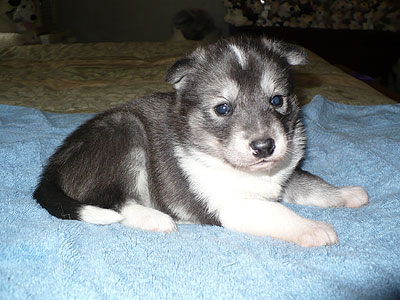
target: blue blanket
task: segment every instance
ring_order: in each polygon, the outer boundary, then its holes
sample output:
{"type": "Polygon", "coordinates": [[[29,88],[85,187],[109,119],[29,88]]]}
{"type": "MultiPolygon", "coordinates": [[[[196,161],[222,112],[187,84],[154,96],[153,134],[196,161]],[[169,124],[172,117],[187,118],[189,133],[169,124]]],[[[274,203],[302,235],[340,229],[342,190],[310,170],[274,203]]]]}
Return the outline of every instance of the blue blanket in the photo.
{"type": "Polygon", "coordinates": [[[400,105],[390,105],[357,107],[338,104],[317,96],[303,110],[310,145],[302,167],[337,185],[362,185],[367,189],[371,201],[369,205],[358,209],[343,208],[327,209],[288,205],[301,215],[330,223],[337,231],[340,241],[339,245],[306,249],[267,237],[263,238],[237,233],[218,227],[194,225],[179,225],[176,233],[166,234],[145,232],[124,227],[119,224],[99,226],[77,221],[60,220],[51,216],[34,201],[31,196],[44,163],[66,135],[92,115],[88,114],[69,115],[46,113],[30,108],[0,105],[0,299],[219,299],[364,299],[400,299],[400,105]]]}

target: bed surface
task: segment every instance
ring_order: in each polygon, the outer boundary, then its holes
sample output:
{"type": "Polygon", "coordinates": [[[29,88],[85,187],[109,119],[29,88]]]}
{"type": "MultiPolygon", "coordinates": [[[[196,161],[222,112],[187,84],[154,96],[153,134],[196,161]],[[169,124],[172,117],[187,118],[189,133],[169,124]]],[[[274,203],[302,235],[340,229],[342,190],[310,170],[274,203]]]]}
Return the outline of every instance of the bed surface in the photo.
{"type": "Polygon", "coordinates": [[[348,75],[311,52],[309,65],[295,67],[295,77],[309,142],[303,168],[336,185],[363,185],[370,195],[370,204],[359,209],[340,208],[328,209],[286,204],[300,215],[330,223],[338,233],[340,245],[307,249],[267,237],[263,238],[237,233],[216,226],[178,225],[178,232],[170,234],[150,233],[125,227],[119,224],[99,226],[77,221],[61,220],[50,216],[31,196],[47,158],[70,132],[93,115],[86,112],[97,112],[138,97],[157,92],[170,91],[171,87],[164,81],[166,70],[177,59],[194,48],[196,43],[183,42],[179,43],[112,43],[24,46],[0,49],[0,299],[67,299],[158,299],[253,299],[395,300],[400,299],[400,106],[364,83],[348,75]]]}
{"type": "MultiPolygon", "coordinates": [[[[118,104],[140,97],[157,92],[171,91],[171,87],[165,82],[165,75],[168,68],[178,59],[195,48],[199,44],[192,42],[176,42],[162,43],[130,42],[123,43],[62,44],[21,46],[0,49],[0,103],[6,104],[26,106],[54,112],[97,112],[118,104]]],[[[309,53],[310,61],[308,65],[295,67],[296,91],[301,104],[308,103],[314,95],[319,94],[344,104],[366,105],[392,103],[394,102],[362,82],[346,74],[339,69],[331,65],[313,53],[309,53]]]]}
{"type": "Polygon", "coordinates": [[[295,245],[267,237],[263,238],[237,233],[217,226],[178,225],[178,231],[170,234],[152,233],[125,227],[119,224],[99,226],[77,221],[61,220],[51,216],[31,198],[44,162],[67,134],[92,115],[85,114],[55,114],[24,107],[0,105],[0,269],[0,299],[24,300],[29,299],[69,300],[73,299],[138,300],[159,299],[212,300],[256,299],[393,300],[400,299],[400,155],[400,105],[350,106],[334,103],[319,96],[302,108],[309,141],[309,145],[303,168],[321,176],[329,182],[339,185],[364,185],[370,196],[370,204],[359,209],[341,208],[326,209],[306,206],[287,205],[302,216],[330,223],[338,233],[340,245],[305,249],[295,245]]]}

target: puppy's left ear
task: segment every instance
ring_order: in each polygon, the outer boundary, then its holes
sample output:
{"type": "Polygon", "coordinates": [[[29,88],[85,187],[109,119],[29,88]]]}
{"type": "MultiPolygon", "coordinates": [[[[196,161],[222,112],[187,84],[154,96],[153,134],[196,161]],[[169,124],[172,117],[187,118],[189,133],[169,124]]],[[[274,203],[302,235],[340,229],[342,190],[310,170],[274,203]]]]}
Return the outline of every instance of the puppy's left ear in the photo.
{"type": "Polygon", "coordinates": [[[272,40],[263,37],[262,41],[265,46],[270,50],[274,51],[285,57],[290,65],[302,65],[307,64],[308,60],[306,52],[302,47],[292,44],[280,41],[272,40]]]}
{"type": "Polygon", "coordinates": [[[291,44],[285,44],[284,42],[284,48],[286,53],[286,57],[290,65],[303,65],[307,63],[308,62],[308,58],[304,48],[291,44]]]}
{"type": "Polygon", "coordinates": [[[185,84],[185,83],[189,76],[193,67],[193,60],[190,58],[186,57],[179,60],[173,64],[167,72],[166,77],[166,81],[171,84],[173,85],[173,86],[176,90],[180,90],[185,84]]]}

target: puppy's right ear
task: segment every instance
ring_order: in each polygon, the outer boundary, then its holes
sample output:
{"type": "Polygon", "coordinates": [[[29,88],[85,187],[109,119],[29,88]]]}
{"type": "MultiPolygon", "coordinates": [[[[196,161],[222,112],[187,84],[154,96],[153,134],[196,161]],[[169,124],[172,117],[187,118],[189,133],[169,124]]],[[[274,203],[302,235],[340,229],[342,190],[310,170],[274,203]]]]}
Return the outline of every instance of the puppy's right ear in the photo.
{"type": "Polygon", "coordinates": [[[191,73],[193,66],[193,59],[186,57],[181,59],[174,63],[167,72],[166,77],[166,81],[171,84],[173,85],[174,89],[179,90],[184,86],[188,78],[191,73]]]}
{"type": "Polygon", "coordinates": [[[286,58],[287,62],[291,65],[302,65],[306,64],[308,60],[307,55],[303,47],[281,41],[270,39],[264,37],[262,40],[263,44],[269,49],[277,53],[286,58]]]}

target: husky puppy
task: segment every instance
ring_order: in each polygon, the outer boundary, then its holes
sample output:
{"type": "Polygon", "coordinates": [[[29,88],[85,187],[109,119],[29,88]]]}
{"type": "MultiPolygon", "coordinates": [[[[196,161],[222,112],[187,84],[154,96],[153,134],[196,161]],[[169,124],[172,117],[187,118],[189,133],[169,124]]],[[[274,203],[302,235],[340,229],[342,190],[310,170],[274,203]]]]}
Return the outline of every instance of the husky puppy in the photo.
{"type": "Polygon", "coordinates": [[[327,207],[359,207],[368,203],[368,196],[362,187],[335,187],[297,167],[303,157],[306,140],[292,81],[291,66],[306,63],[306,53],[296,46],[264,38],[257,39],[242,37],[222,40],[200,48],[176,62],[167,73],[166,79],[176,90],[172,93],[158,94],[136,100],[101,113],[81,126],[67,138],[50,159],[42,174],[34,195],[38,202],[54,216],[65,219],[75,219],[97,224],[121,223],[127,226],[151,231],[170,232],[175,231],[177,222],[217,225],[236,231],[281,239],[306,247],[338,243],[337,235],[330,225],[301,217],[280,202],[327,207]]]}

